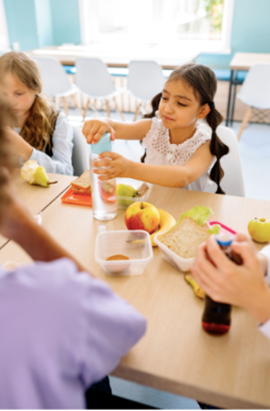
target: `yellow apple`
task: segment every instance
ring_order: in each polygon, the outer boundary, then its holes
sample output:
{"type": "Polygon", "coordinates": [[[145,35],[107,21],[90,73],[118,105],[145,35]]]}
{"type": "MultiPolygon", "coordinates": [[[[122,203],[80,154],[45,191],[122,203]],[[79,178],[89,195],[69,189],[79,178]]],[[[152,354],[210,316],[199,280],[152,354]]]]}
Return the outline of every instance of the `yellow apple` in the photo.
{"type": "Polygon", "coordinates": [[[129,230],[140,230],[138,229],[144,230],[151,234],[158,228],[160,217],[158,209],[153,205],[147,202],[136,202],[128,207],[125,213],[125,224],[129,230]]]}
{"type": "Polygon", "coordinates": [[[252,239],[256,241],[257,242],[262,243],[269,242],[270,240],[270,220],[269,220],[265,218],[255,218],[249,222],[248,227],[248,231],[252,239]]]}

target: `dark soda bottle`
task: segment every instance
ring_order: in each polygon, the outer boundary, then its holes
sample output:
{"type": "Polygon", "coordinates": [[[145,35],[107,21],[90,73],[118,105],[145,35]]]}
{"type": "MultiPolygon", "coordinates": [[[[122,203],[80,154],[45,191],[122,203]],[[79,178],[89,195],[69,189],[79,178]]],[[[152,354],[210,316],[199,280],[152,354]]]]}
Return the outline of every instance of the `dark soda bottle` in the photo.
{"type": "MultiPolygon", "coordinates": [[[[230,328],[231,320],[231,305],[229,304],[221,303],[213,301],[210,297],[206,295],[205,298],[205,306],[202,318],[202,325],[204,330],[210,334],[215,335],[222,335],[228,332],[230,328]]],[[[232,253],[231,248],[231,244],[233,239],[225,235],[217,235],[216,240],[220,247],[228,257],[238,265],[242,264],[242,260],[240,256],[232,253]]]]}

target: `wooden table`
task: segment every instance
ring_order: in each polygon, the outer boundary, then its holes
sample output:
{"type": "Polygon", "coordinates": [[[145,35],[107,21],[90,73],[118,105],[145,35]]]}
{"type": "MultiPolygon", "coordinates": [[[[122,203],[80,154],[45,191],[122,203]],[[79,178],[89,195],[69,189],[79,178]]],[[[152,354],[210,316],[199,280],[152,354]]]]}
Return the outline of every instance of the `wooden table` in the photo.
{"type": "Polygon", "coordinates": [[[99,44],[94,44],[89,46],[78,45],[78,46],[67,45],[59,46],[45,47],[33,50],[28,53],[31,57],[54,57],[60,60],[63,65],[75,65],[76,58],[81,57],[90,57],[99,58],[105,62],[108,67],[127,67],[131,60],[154,60],[165,69],[173,69],[178,66],[194,60],[200,53],[200,49],[192,50],[191,48],[183,47],[184,48],[179,47],[179,52],[177,57],[174,55],[168,54],[168,49],[158,46],[154,47],[142,46],[125,50],[125,46],[119,47],[116,50],[112,44],[110,47],[99,44]]]}
{"type": "MultiPolygon", "coordinates": [[[[14,172],[14,182],[17,188],[18,192],[24,201],[29,210],[33,215],[38,214],[41,212],[52,202],[66,190],[69,186],[71,181],[73,181],[76,177],[72,176],[68,176],[57,174],[47,173],[50,181],[58,181],[57,184],[53,184],[48,188],[38,186],[29,184],[20,177],[20,172],[18,168],[14,172]]],[[[0,248],[8,241],[6,238],[0,235],[0,248]]]]}
{"type": "Polygon", "coordinates": [[[237,73],[239,70],[244,71],[248,71],[253,65],[266,63],[270,64],[270,53],[236,53],[230,63],[230,68],[231,72],[229,90],[227,109],[226,126],[232,126],[234,114],[234,110],[236,94],[236,89],[237,85],[242,83],[237,78],[237,73]]]}
{"type": "MultiPolygon", "coordinates": [[[[43,226],[89,270],[103,280],[109,283],[114,290],[146,316],[148,323],[147,333],[122,361],[112,375],[151,387],[192,398],[224,408],[270,408],[270,341],[258,331],[256,321],[246,312],[239,308],[233,308],[231,329],[227,335],[220,337],[213,337],[204,332],[201,326],[203,302],[196,297],[188,284],[184,281],[183,274],[175,269],[163,259],[159,250],[154,249],[154,257],[141,276],[108,277],[94,260],[95,238],[100,224],[105,225],[108,230],[124,229],[124,210],[119,210],[116,218],[103,224],[92,219],[92,208],[62,204],[59,197],[42,212],[43,226]]],[[[255,216],[270,217],[270,202],[175,189],[153,187],[148,201],[168,211],[177,219],[182,213],[196,205],[210,206],[214,212],[212,219],[218,220],[238,231],[247,233],[247,222],[255,216]]],[[[10,241],[0,252],[0,265],[9,260],[25,264],[31,260],[20,248],[10,241]]]]}

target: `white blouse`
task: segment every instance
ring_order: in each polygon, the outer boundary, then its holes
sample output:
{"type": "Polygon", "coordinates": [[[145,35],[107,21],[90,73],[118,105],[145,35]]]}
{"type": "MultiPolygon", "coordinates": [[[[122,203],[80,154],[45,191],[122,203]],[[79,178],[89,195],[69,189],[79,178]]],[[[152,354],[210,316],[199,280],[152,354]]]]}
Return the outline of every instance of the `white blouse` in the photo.
{"type": "MultiPolygon", "coordinates": [[[[145,164],[158,165],[181,165],[185,164],[202,144],[211,139],[211,136],[208,130],[199,123],[197,123],[195,132],[192,137],[180,144],[171,144],[170,139],[169,130],[165,128],[161,120],[153,117],[151,128],[142,141],[142,145],[146,150],[147,154],[145,160],[145,164]]],[[[191,190],[216,192],[216,184],[209,178],[209,171],[212,167],[196,180],[184,188],[191,190]]]]}
{"type": "MultiPolygon", "coordinates": [[[[50,173],[55,173],[62,174],[73,175],[72,157],[73,145],[73,131],[72,127],[69,123],[67,118],[63,112],[59,112],[55,125],[55,129],[52,138],[52,144],[53,142],[52,151],[52,157],[41,151],[34,148],[29,160],[35,160],[41,166],[45,167],[46,171],[50,173]]],[[[22,128],[13,128],[19,134],[21,129],[22,128]]],[[[21,164],[23,165],[25,161],[21,157],[21,164]]]]}

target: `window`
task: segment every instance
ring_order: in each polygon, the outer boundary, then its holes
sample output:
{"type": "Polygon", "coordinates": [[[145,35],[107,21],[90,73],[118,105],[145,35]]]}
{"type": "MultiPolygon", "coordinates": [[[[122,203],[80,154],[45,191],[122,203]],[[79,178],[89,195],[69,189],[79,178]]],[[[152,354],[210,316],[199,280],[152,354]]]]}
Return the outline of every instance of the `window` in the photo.
{"type": "Polygon", "coordinates": [[[80,0],[83,44],[88,45],[95,43],[103,46],[114,45],[126,45],[142,47],[162,46],[173,53],[178,44],[183,42],[200,44],[207,51],[229,48],[230,34],[233,5],[233,0],[80,0]]]}
{"type": "Polygon", "coordinates": [[[6,22],[4,5],[3,0],[0,0],[0,52],[5,50],[9,48],[9,42],[7,28],[6,22]]]}

